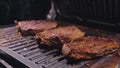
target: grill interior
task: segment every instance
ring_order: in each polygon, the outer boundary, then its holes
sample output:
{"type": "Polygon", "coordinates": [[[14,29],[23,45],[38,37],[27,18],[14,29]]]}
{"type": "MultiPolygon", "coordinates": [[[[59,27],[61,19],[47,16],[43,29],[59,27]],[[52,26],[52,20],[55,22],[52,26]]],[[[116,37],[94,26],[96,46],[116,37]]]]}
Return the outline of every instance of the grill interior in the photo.
{"type": "Polygon", "coordinates": [[[88,0],[83,0],[85,1],[81,0],[77,0],[73,1],[75,0],[71,0],[63,1],[65,0],[59,1],[53,0],[55,3],[55,7],[56,5],[57,11],[58,13],[63,15],[64,16],[73,17],[77,17],[77,16],[81,18],[94,19],[103,20],[101,19],[106,20],[110,20],[110,19],[114,20],[119,19],[120,15],[119,10],[120,12],[119,7],[120,9],[119,0],[113,0],[115,1],[111,0],[107,1],[109,0],[90,0],[92,1],[88,0]]]}
{"type": "MultiPolygon", "coordinates": [[[[16,26],[10,26],[12,27],[8,27],[0,29],[0,50],[2,51],[1,54],[3,54],[8,56],[8,55],[16,59],[16,61],[18,61],[22,63],[26,66],[32,68],[85,68],[89,65],[91,65],[107,57],[107,56],[103,58],[101,58],[90,60],[85,60],[75,61],[70,58],[67,58],[62,55],[60,51],[61,50],[45,47],[40,47],[37,43],[33,36],[27,36],[23,37],[18,33],[16,28],[14,27],[16,26]]],[[[83,27],[79,27],[81,28],[87,32],[87,35],[93,35],[106,37],[113,38],[117,41],[120,42],[120,34],[109,32],[104,31],[102,30],[90,28],[83,27]]]]}
{"type": "MultiPolygon", "coordinates": [[[[66,0],[59,1],[53,0],[55,7],[56,11],[57,15],[56,13],[57,17],[55,17],[59,20],[68,21],[80,21],[76,23],[81,24],[83,24],[88,26],[90,24],[91,27],[95,26],[94,25],[98,26],[101,25],[100,27],[101,28],[105,28],[103,27],[101,27],[101,26],[105,26],[107,29],[108,28],[115,28],[114,31],[118,30],[116,29],[119,28],[120,15],[119,11],[120,13],[120,8],[119,10],[120,6],[119,3],[120,1],[118,0],[108,0],[110,1],[106,0],[68,0],[64,1],[66,0]],[[110,26],[108,27],[106,27],[106,26],[110,26]]],[[[112,30],[114,29],[109,29],[112,30]]]]}

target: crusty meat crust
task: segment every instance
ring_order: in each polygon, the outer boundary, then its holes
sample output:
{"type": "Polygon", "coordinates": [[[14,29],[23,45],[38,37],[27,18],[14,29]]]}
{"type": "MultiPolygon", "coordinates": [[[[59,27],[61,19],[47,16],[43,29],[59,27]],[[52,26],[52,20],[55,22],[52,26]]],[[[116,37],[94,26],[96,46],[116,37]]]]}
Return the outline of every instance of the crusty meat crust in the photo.
{"type": "Polygon", "coordinates": [[[44,44],[48,46],[55,45],[64,45],[62,44],[67,43],[74,39],[82,37],[85,35],[85,32],[83,32],[75,26],[73,25],[69,25],[71,26],[59,27],[58,28],[51,30],[45,31],[38,33],[37,32],[36,39],[40,39],[39,43],[42,44],[44,44]]]}
{"type": "Polygon", "coordinates": [[[98,37],[92,36],[87,36],[89,37],[85,37],[77,39],[69,43],[63,45],[62,51],[63,55],[71,57],[77,60],[82,59],[94,59],[92,58],[103,56],[108,54],[111,53],[115,52],[119,47],[118,43],[114,40],[113,39],[105,38],[98,37]]]}
{"type": "Polygon", "coordinates": [[[25,21],[15,21],[16,27],[19,29],[17,30],[23,34],[21,35],[34,35],[39,32],[40,32],[51,29],[56,28],[58,24],[56,21],[52,21],[48,20],[50,21],[46,20],[29,20],[25,21]]]}

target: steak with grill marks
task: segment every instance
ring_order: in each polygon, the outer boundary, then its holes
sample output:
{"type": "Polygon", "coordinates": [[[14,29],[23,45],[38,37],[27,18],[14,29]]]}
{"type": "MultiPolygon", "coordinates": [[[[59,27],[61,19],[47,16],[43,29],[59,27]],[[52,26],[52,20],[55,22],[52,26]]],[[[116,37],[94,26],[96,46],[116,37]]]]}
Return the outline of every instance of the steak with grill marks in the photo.
{"type": "MultiPolygon", "coordinates": [[[[44,44],[48,46],[55,45],[64,45],[62,44],[67,43],[74,39],[81,37],[83,37],[85,34],[85,32],[83,32],[75,26],[73,25],[68,25],[70,26],[59,27],[55,29],[41,32],[36,34],[36,39],[40,41],[37,42],[40,44],[44,44]]],[[[54,46],[57,47],[59,46],[54,46]]]]}
{"type": "Polygon", "coordinates": [[[21,32],[22,35],[34,35],[39,32],[46,31],[44,30],[49,30],[57,27],[58,23],[56,21],[44,20],[29,20],[25,21],[15,21],[16,27],[17,27],[19,32],[21,32]]]}
{"type": "Polygon", "coordinates": [[[115,52],[119,47],[118,43],[114,40],[112,39],[99,37],[91,36],[87,36],[89,37],[84,37],[74,40],[71,42],[63,45],[62,51],[63,55],[70,57],[71,57],[77,60],[82,59],[94,59],[92,58],[103,56],[108,54],[111,53],[115,52]]]}

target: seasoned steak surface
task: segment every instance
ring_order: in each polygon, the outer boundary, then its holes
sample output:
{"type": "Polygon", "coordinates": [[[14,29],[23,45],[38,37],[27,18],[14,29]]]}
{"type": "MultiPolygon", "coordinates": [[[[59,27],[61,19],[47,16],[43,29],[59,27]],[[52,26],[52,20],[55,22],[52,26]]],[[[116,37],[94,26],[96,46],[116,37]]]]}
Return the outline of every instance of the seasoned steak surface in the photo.
{"type": "Polygon", "coordinates": [[[85,37],[77,39],[69,43],[63,45],[62,51],[63,55],[71,57],[78,60],[79,59],[94,59],[92,58],[103,56],[108,54],[111,53],[115,52],[119,47],[118,43],[114,40],[112,39],[98,37],[92,36],[87,36],[89,37],[85,37]]]}
{"type": "Polygon", "coordinates": [[[17,22],[16,20],[15,24],[16,22],[16,27],[18,28],[19,32],[20,32],[24,35],[34,35],[39,32],[41,32],[47,30],[52,29],[56,27],[57,27],[57,22],[55,21],[41,20],[28,20],[26,21],[21,21],[17,22]]]}
{"type": "Polygon", "coordinates": [[[81,37],[83,37],[85,33],[86,32],[83,32],[75,26],[73,25],[69,25],[71,26],[59,27],[55,29],[41,32],[36,35],[37,40],[38,39],[41,39],[40,43],[43,44],[50,46],[53,45],[61,44],[61,45],[65,43],[67,43],[74,39],[81,37]]]}

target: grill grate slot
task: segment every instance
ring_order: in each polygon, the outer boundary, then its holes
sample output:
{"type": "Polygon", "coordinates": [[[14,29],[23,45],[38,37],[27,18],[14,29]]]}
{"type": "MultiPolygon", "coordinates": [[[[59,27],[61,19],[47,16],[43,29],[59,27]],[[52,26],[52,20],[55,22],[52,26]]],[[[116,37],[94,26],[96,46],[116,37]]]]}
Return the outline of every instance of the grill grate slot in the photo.
{"type": "MultiPolygon", "coordinates": [[[[44,55],[46,56],[42,56],[36,60],[34,60],[36,64],[40,64],[39,63],[38,61],[41,61],[47,58],[49,55],[44,55]]],[[[51,55],[52,55],[52,54],[51,53],[51,55]]]]}
{"type": "Polygon", "coordinates": [[[12,47],[13,51],[18,51],[25,48],[27,49],[27,48],[31,47],[37,43],[35,42],[30,42],[32,43],[21,46],[19,44],[19,47],[13,48],[12,47]]]}
{"type": "Polygon", "coordinates": [[[13,42],[6,44],[7,45],[13,45],[8,47],[10,48],[14,48],[18,45],[21,45],[27,43],[23,41],[27,40],[25,39],[19,39],[21,40],[17,40],[13,42]]]}
{"type": "Polygon", "coordinates": [[[39,59],[36,61],[34,61],[38,64],[42,63],[47,61],[47,62],[52,59],[55,58],[55,56],[54,58],[55,53],[53,53],[49,55],[45,55],[44,58],[45,59],[39,59]],[[46,61],[44,60],[47,59],[46,61]]]}
{"type": "Polygon", "coordinates": [[[30,60],[31,60],[34,61],[32,60],[37,61],[34,59],[39,59],[41,57],[49,54],[57,50],[53,50],[45,53],[40,53],[40,54],[30,58],[30,60]]]}
{"type": "Polygon", "coordinates": [[[30,40],[26,42],[23,42],[27,39],[22,39],[24,40],[20,40],[13,43],[10,43],[9,46],[10,49],[18,47],[23,45],[29,42],[29,43],[34,41],[32,40],[30,40]]]}
{"type": "Polygon", "coordinates": [[[43,67],[48,68],[50,66],[56,64],[54,63],[58,63],[58,60],[55,61],[48,64],[43,65],[43,67]]]}
{"type": "MultiPolygon", "coordinates": [[[[59,59],[63,58],[64,57],[60,55],[61,56],[57,56],[43,63],[43,66],[47,68],[47,67],[51,67],[50,66],[60,62],[59,59]]],[[[63,60],[64,60],[65,59],[63,59],[63,60]]],[[[62,60],[61,59],[61,61],[62,61],[62,60]]]]}
{"type": "Polygon", "coordinates": [[[36,63],[36,64],[40,64],[40,65],[53,58],[53,55],[50,55],[50,56],[44,59],[45,60],[40,60],[39,62],[39,59],[36,63]]]}
{"type": "MultiPolygon", "coordinates": [[[[28,48],[23,48],[23,49],[19,50],[20,52],[18,52],[19,54],[23,54],[28,52],[34,50],[38,48],[38,46],[32,45],[31,47],[28,48]],[[21,50],[22,50],[22,51],[21,50]]],[[[13,51],[15,51],[13,50],[13,51]]],[[[17,50],[18,51],[18,50],[17,50]]]]}
{"type": "MultiPolygon", "coordinates": [[[[61,62],[58,60],[62,58],[60,56],[58,59],[58,56],[56,60],[52,60],[48,62],[50,63],[45,63],[45,66],[43,67],[49,68],[51,66],[57,65],[55,64],[61,62]]],[[[63,58],[63,60],[64,60],[64,59],[63,58]]],[[[61,61],[62,61],[62,60],[61,59],[61,61]]]]}
{"type": "Polygon", "coordinates": [[[41,51],[43,50],[41,50],[38,48],[33,50],[29,52],[28,53],[27,55],[27,53],[22,55],[26,55],[23,57],[29,58],[31,61],[31,58],[40,54],[41,54],[41,51]],[[33,54],[34,55],[30,54],[29,53],[30,53],[36,51],[40,51],[33,54]]]}
{"type": "Polygon", "coordinates": [[[40,52],[41,51],[43,50],[38,49],[34,49],[36,50],[33,50],[23,55],[25,57],[30,57],[30,56],[40,52]]]}
{"type": "Polygon", "coordinates": [[[52,65],[49,67],[47,68],[54,68],[61,67],[61,65],[67,62],[67,60],[63,60],[58,63],[54,63],[56,64],[52,65]]]}

